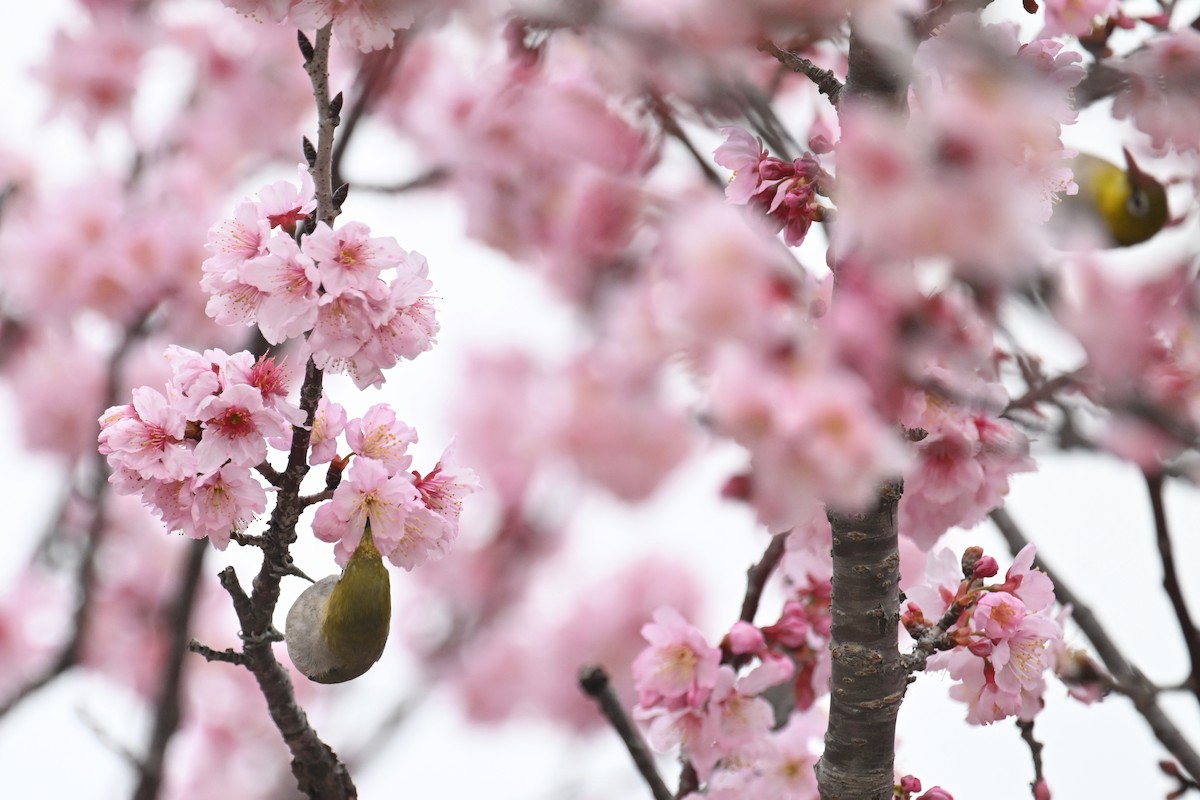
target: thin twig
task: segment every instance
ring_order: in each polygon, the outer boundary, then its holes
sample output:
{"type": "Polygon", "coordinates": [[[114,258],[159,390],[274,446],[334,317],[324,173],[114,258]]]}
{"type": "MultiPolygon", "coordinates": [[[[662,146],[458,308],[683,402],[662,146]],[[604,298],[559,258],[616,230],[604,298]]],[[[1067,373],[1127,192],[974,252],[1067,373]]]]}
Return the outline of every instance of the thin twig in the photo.
{"type": "Polygon", "coordinates": [[[332,177],[334,186],[344,184],[342,164],[346,150],[359,124],[382,88],[386,87],[388,80],[402,57],[406,40],[404,31],[398,31],[393,46],[364,56],[358,74],[358,90],[348,110],[341,118],[341,135],[334,144],[331,160],[332,177]]]}
{"type": "Polygon", "coordinates": [[[674,796],[659,775],[652,755],[644,740],[624,711],[604,669],[598,666],[591,666],[581,669],[579,683],[584,692],[595,700],[601,711],[625,744],[639,772],[650,788],[655,800],[673,800],[674,796]]]}
{"type": "Polygon", "coordinates": [[[770,54],[786,67],[809,78],[816,86],[819,92],[827,96],[832,106],[836,106],[843,86],[832,71],[820,68],[809,59],[786,50],[779,47],[769,40],[763,40],[759,45],[760,50],[770,54]]]}
{"type": "Polygon", "coordinates": [[[1150,498],[1155,525],[1157,546],[1163,570],[1163,587],[1173,607],[1189,656],[1190,668],[1188,682],[1192,691],[1200,700],[1200,683],[1197,679],[1200,668],[1200,637],[1184,597],[1174,556],[1163,497],[1164,477],[1159,473],[1144,472],[1144,478],[1150,498]]]}
{"type": "Polygon", "coordinates": [[[747,586],[740,612],[739,619],[746,622],[753,623],[767,582],[779,563],[786,549],[787,532],[774,535],[759,562],[747,569],[747,586]]]}
{"type": "Polygon", "coordinates": [[[179,582],[179,590],[170,614],[171,641],[164,670],[150,742],[140,762],[140,779],[133,796],[134,800],[153,800],[158,797],[162,783],[164,759],[167,746],[181,719],[184,656],[188,649],[189,640],[188,632],[199,589],[204,559],[209,549],[208,541],[192,541],[179,582]]]}
{"type": "Polygon", "coordinates": [[[210,662],[217,662],[228,663],[241,666],[246,666],[247,662],[243,654],[230,648],[220,651],[202,644],[193,638],[188,644],[188,650],[201,656],[210,662]]]}
{"type": "MultiPolygon", "coordinates": [[[[1158,740],[1175,758],[1193,779],[1200,774],[1200,756],[1179,729],[1163,712],[1156,701],[1157,689],[1138,668],[1125,658],[1090,608],[1083,603],[1063,579],[1039,556],[1033,565],[1047,575],[1053,584],[1056,598],[1060,603],[1072,606],[1072,618],[1091,643],[1106,667],[1116,679],[1115,689],[1129,697],[1158,740]]],[[[1003,507],[991,512],[990,517],[1014,555],[1030,542],[1003,507]]]]}
{"type": "Polygon", "coordinates": [[[701,154],[679,124],[671,107],[659,93],[650,90],[648,97],[653,114],[660,124],[665,132],[677,140],[689,153],[708,181],[716,187],[723,190],[726,183],[713,167],[708,158],[701,154]]]}
{"type": "Polygon", "coordinates": [[[1044,782],[1042,754],[1043,744],[1034,737],[1034,724],[1032,720],[1027,721],[1018,719],[1016,724],[1020,730],[1022,739],[1026,742],[1029,749],[1034,770],[1034,781],[1030,784],[1033,797],[1037,797],[1038,786],[1044,782]]]}

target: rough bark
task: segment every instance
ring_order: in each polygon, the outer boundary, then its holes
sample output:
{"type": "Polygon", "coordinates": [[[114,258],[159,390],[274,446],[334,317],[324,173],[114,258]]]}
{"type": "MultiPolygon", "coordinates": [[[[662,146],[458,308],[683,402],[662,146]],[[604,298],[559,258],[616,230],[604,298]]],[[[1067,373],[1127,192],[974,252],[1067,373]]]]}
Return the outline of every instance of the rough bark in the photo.
{"type": "Polygon", "coordinates": [[[831,705],[824,753],[816,768],[821,800],[887,800],[892,797],[894,780],[894,748],[896,720],[906,683],[898,646],[899,604],[899,558],[897,540],[897,509],[903,485],[898,482],[883,485],[875,506],[862,513],[829,512],[833,536],[831,705]]]}

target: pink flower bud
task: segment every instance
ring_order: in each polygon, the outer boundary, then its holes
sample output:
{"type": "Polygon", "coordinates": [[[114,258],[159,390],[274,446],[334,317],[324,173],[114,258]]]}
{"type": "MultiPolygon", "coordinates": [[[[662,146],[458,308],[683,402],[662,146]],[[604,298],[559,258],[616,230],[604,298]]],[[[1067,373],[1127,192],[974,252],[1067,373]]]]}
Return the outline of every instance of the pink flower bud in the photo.
{"type": "Polygon", "coordinates": [[[1041,779],[1035,784],[1033,792],[1035,800],[1051,800],[1051,794],[1045,779],[1041,779]]]}
{"type": "Polygon", "coordinates": [[[934,787],[927,792],[921,795],[917,800],[953,800],[952,794],[940,787],[934,787]]]}
{"type": "Polygon", "coordinates": [[[988,638],[972,640],[968,646],[968,650],[973,654],[979,657],[984,658],[990,656],[994,648],[992,643],[988,638]]]}
{"type": "Polygon", "coordinates": [[[919,779],[911,775],[906,775],[901,778],[899,784],[901,790],[905,792],[917,792],[921,790],[922,785],[919,779]]]}
{"type": "Polygon", "coordinates": [[[985,555],[976,562],[973,568],[972,573],[974,578],[979,579],[988,578],[997,575],[999,571],[999,567],[998,563],[994,557],[985,555]]]}
{"type": "Polygon", "coordinates": [[[739,620],[732,627],[728,635],[729,647],[733,653],[739,655],[760,653],[765,649],[766,645],[763,633],[751,623],[739,620]]]}

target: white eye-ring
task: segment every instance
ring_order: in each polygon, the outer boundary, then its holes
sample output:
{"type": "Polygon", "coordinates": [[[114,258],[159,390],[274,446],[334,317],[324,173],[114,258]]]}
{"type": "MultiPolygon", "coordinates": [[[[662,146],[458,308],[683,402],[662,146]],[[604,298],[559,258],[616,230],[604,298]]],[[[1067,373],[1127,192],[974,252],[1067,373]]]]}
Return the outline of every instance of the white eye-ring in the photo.
{"type": "Polygon", "coordinates": [[[1150,203],[1148,193],[1142,189],[1134,188],[1131,192],[1126,203],[1126,209],[1133,217],[1144,217],[1149,211],[1150,203]]]}

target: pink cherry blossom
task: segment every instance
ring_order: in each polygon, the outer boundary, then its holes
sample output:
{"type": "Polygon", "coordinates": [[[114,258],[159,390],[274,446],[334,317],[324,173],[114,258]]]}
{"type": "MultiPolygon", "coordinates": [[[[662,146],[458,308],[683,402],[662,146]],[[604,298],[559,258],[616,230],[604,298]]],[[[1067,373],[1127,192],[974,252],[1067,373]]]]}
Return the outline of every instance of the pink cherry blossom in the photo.
{"type": "Polygon", "coordinates": [[[314,231],[305,238],[302,247],[304,254],[317,263],[322,289],[336,296],[348,290],[371,291],[382,270],[394,267],[404,261],[406,254],[392,237],[369,237],[370,227],[361,222],[348,222],[336,231],[321,221],[314,231]]]}
{"type": "Polygon", "coordinates": [[[362,417],[352,420],[345,426],[346,438],[351,451],[361,457],[375,460],[385,465],[390,476],[407,470],[413,459],[407,449],[417,441],[417,431],[397,419],[394,411],[388,404],[375,404],[362,417]]]}
{"type": "Polygon", "coordinates": [[[1129,54],[1118,66],[1128,78],[1114,100],[1113,115],[1119,119],[1130,119],[1138,129],[1150,136],[1153,147],[1161,152],[1171,148],[1181,152],[1200,150],[1200,104],[1197,96],[1200,74],[1200,31],[1185,27],[1153,37],[1142,47],[1129,54]]]}
{"type": "Polygon", "coordinates": [[[649,645],[632,664],[639,697],[639,706],[648,707],[661,701],[682,699],[690,703],[715,686],[721,651],[708,645],[701,633],[672,608],[664,607],[654,613],[653,622],[645,625],[641,631],[649,645]]]}
{"type": "Polygon", "coordinates": [[[442,532],[425,507],[409,475],[402,473],[389,476],[387,469],[380,461],[364,458],[355,458],[331,500],[318,508],[313,520],[313,532],[320,540],[337,543],[335,554],[340,564],[345,564],[358,545],[368,521],[376,545],[380,552],[395,564],[409,570],[438,554],[439,541],[434,537],[442,532]]]}
{"type": "Polygon", "coordinates": [[[1089,33],[1098,17],[1106,17],[1117,10],[1117,0],[1047,0],[1044,4],[1046,17],[1045,26],[1039,35],[1041,37],[1052,37],[1064,35],[1081,35],[1089,33]]]}
{"type": "Polygon", "coordinates": [[[314,466],[329,462],[336,456],[337,440],[347,425],[347,413],[344,407],[330,400],[327,394],[323,393],[315,413],[310,440],[310,449],[309,464],[314,466]]]}
{"type": "Polygon", "coordinates": [[[177,526],[184,534],[196,539],[207,537],[217,549],[224,550],[228,545],[231,531],[242,531],[255,516],[262,513],[266,506],[266,493],[262,486],[253,476],[247,468],[229,464],[204,477],[197,479],[190,489],[191,502],[187,503],[191,511],[190,524],[182,523],[177,526]]]}
{"type": "Polygon", "coordinates": [[[257,294],[244,290],[246,307],[254,306],[251,321],[256,321],[268,342],[276,344],[300,335],[311,329],[317,320],[319,275],[316,267],[310,258],[305,255],[290,237],[272,237],[267,244],[267,253],[247,261],[239,271],[240,281],[256,290],[257,294]]]}
{"type": "Polygon", "coordinates": [[[118,466],[152,479],[177,480],[194,473],[196,463],[192,449],[183,445],[187,419],[183,411],[169,402],[162,394],[149,387],[140,387],[133,390],[133,402],[131,406],[110,408],[101,419],[100,449],[114,467],[118,466]]]}
{"type": "Polygon", "coordinates": [[[228,387],[219,395],[206,398],[197,408],[197,419],[203,423],[202,437],[195,450],[197,468],[202,475],[210,474],[228,461],[237,466],[253,466],[265,460],[267,449],[266,438],[283,436],[287,429],[286,423],[278,413],[264,406],[261,393],[252,386],[241,384],[228,387]]]}
{"type": "Polygon", "coordinates": [[[1017,634],[1026,616],[1026,606],[1016,597],[1005,592],[991,592],[985,594],[977,603],[972,621],[973,626],[993,640],[1008,640],[1017,634]]]}

